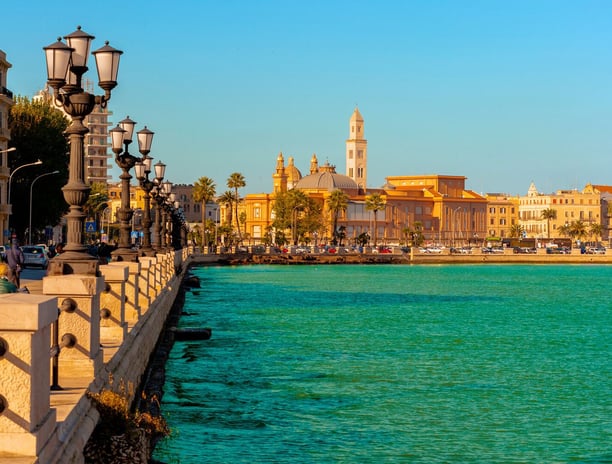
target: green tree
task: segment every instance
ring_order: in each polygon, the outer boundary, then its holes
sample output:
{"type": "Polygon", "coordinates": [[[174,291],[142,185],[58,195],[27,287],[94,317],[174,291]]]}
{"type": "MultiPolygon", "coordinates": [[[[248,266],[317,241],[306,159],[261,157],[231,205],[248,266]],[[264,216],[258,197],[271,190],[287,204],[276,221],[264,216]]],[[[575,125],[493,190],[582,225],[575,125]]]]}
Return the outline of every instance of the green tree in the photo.
{"type": "Polygon", "coordinates": [[[512,224],[511,228],[510,229],[510,237],[515,238],[521,238],[523,235],[525,230],[523,226],[520,224],[512,224]]]}
{"type": "Polygon", "coordinates": [[[367,211],[373,211],[374,215],[374,236],[373,234],[374,246],[378,245],[377,244],[377,215],[378,211],[383,210],[386,205],[386,201],[384,197],[378,193],[374,193],[365,197],[365,206],[367,211]]]}
{"type": "Polygon", "coordinates": [[[106,184],[101,182],[95,182],[91,184],[91,191],[86,203],[82,208],[88,219],[95,221],[98,229],[90,238],[92,239],[97,237],[98,232],[101,228],[102,216],[108,205],[108,189],[106,184]]]}
{"type": "Polygon", "coordinates": [[[227,225],[231,226],[233,218],[233,212],[232,208],[235,201],[235,197],[233,191],[226,191],[216,200],[220,204],[226,205],[227,209],[227,225]]]}
{"type": "Polygon", "coordinates": [[[571,236],[571,232],[570,225],[566,223],[558,228],[558,230],[559,234],[566,237],[570,237],[571,236]]]}
{"type": "Polygon", "coordinates": [[[598,243],[599,239],[602,235],[604,229],[602,225],[594,222],[590,224],[588,231],[591,241],[593,241],[593,237],[595,238],[595,242],[598,243]]]}
{"type": "Polygon", "coordinates": [[[298,189],[292,189],[287,192],[278,194],[275,199],[274,208],[275,218],[272,224],[276,231],[277,244],[280,231],[291,230],[291,243],[296,244],[300,241],[304,241],[306,236],[311,234],[321,229],[322,221],[321,207],[316,201],[309,197],[302,191],[298,189]]]}
{"type": "Polygon", "coordinates": [[[241,245],[242,241],[242,237],[239,218],[238,209],[240,198],[238,189],[246,186],[246,182],[244,177],[241,173],[235,172],[229,175],[229,177],[227,180],[227,187],[234,190],[234,198],[236,225],[238,233],[238,241],[241,245]]]}
{"type": "Polygon", "coordinates": [[[335,246],[338,242],[338,221],[340,213],[346,211],[348,204],[349,198],[347,194],[341,190],[337,189],[331,193],[327,202],[328,208],[332,215],[332,242],[335,246]]]}
{"type": "Polygon", "coordinates": [[[542,219],[547,221],[547,233],[549,238],[551,238],[550,223],[551,220],[555,220],[557,217],[557,212],[556,210],[551,208],[547,208],[541,212],[541,217],[542,219]]]}
{"type": "Polygon", "coordinates": [[[587,233],[587,228],[583,221],[578,220],[571,223],[569,227],[569,233],[570,237],[574,240],[581,240],[585,237],[587,233]]]}
{"type": "Polygon", "coordinates": [[[210,177],[202,176],[194,184],[192,195],[194,201],[201,204],[202,239],[202,247],[206,246],[210,241],[205,239],[204,235],[206,230],[206,219],[205,215],[206,211],[206,204],[214,199],[216,192],[216,186],[214,181],[210,177]]]}
{"type": "Polygon", "coordinates": [[[9,113],[8,124],[11,134],[11,147],[16,147],[16,151],[8,155],[8,165],[11,172],[15,171],[18,167],[41,160],[43,164],[25,168],[14,175],[11,181],[10,201],[12,205],[12,213],[10,219],[10,225],[18,237],[25,238],[25,230],[29,224],[29,210],[30,190],[32,183],[39,175],[58,170],[58,174],[45,177],[35,184],[32,196],[32,238],[37,237],[36,231],[41,230],[48,225],[56,225],[68,209],[61,190],[67,182],[69,145],[65,133],[69,123],[63,113],[45,101],[31,101],[25,97],[18,96],[9,113]]]}
{"type": "Polygon", "coordinates": [[[423,223],[419,221],[415,221],[414,224],[414,230],[415,231],[411,232],[413,245],[418,247],[419,246],[424,242],[423,227],[423,223]]]}

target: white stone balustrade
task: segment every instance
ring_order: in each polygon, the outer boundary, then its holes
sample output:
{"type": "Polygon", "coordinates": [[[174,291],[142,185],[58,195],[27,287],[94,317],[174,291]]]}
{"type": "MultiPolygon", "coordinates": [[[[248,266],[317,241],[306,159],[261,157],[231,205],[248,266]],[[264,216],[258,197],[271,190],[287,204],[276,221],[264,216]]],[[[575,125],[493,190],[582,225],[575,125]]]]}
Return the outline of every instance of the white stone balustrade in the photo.
{"type": "Polygon", "coordinates": [[[76,311],[69,313],[63,312],[60,317],[60,338],[66,333],[72,333],[76,338],[76,347],[61,354],[59,362],[60,381],[61,385],[61,374],[69,369],[93,380],[96,374],[102,366],[102,352],[100,348],[100,295],[105,287],[104,278],[87,275],[72,274],[60,276],[48,276],[43,279],[43,295],[57,296],[60,306],[67,297],[73,299],[76,303],[76,311]]]}
{"type": "Polygon", "coordinates": [[[105,282],[105,290],[100,294],[101,334],[101,339],[105,343],[122,342],[125,338],[127,334],[127,324],[125,318],[125,310],[126,284],[129,274],[129,266],[114,265],[101,265],[99,269],[102,276],[105,282]]]}
{"type": "Polygon", "coordinates": [[[41,456],[40,462],[47,462],[41,454],[42,449],[56,426],[56,411],[50,407],[50,397],[49,393],[51,326],[58,318],[58,307],[57,298],[38,295],[15,293],[0,295],[0,461],[5,462],[2,456],[8,453],[30,456],[41,456]]]}

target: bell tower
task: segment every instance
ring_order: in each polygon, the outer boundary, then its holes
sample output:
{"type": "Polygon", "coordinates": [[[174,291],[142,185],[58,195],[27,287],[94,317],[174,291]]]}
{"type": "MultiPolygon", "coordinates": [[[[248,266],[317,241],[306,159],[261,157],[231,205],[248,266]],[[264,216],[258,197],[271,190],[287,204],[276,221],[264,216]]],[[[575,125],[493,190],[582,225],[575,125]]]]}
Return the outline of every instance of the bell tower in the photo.
{"type": "Polygon", "coordinates": [[[346,141],[346,175],[354,180],[361,189],[366,189],[367,185],[367,141],[364,137],[364,121],[362,116],[356,107],[350,119],[349,128],[349,137],[346,141]]]}

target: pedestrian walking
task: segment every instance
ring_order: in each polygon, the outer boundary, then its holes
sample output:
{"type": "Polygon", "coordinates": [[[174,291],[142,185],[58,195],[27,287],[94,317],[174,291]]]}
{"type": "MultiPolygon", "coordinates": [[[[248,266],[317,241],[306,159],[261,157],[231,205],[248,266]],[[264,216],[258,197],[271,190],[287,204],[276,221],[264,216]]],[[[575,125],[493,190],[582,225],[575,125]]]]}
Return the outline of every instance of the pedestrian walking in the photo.
{"type": "Polygon", "coordinates": [[[24,257],[23,253],[19,247],[17,240],[13,240],[11,247],[6,253],[7,262],[9,269],[8,276],[8,280],[16,285],[18,289],[20,286],[20,275],[24,261],[24,257]]]}

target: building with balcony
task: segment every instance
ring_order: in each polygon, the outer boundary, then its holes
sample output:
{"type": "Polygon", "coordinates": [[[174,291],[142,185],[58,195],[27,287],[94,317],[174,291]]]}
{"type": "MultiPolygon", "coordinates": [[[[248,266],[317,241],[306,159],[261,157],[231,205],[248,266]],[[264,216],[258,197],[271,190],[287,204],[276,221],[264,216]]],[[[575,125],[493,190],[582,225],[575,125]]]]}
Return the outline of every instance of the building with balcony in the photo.
{"type": "MultiPolygon", "coordinates": [[[[106,184],[111,179],[109,161],[111,158],[110,147],[109,128],[111,124],[109,118],[113,113],[106,108],[96,105],[93,110],[85,119],[84,124],[89,129],[89,133],[85,137],[85,174],[87,183],[102,183],[106,184]]],[[[94,93],[93,85],[90,81],[86,81],[86,92],[94,93]]]]}
{"type": "Polygon", "coordinates": [[[6,152],[11,137],[8,125],[8,118],[10,110],[13,105],[13,94],[7,87],[7,78],[8,70],[13,66],[7,61],[5,52],[0,49],[0,153],[0,183],[0,230],[3,234],[2,243],[6,242],[9,234],[8,227],[8,219],[11,212],[10,204],[8,202],[8,182],[10,174],[8,166],[8,157],[11,154],[6,152]]]}
{"type": "Polygon", "coordinates": [[[526,236],[538,239],[568,237],[566,228],[574,223],[584,224],[585,235],[582,239],[593,240],[600,240],[609,244],[610,238],[610,201],[612,197],[612,186],[607,186],[587,184],[583,189],[559,190],[554,193],[547,194],[539,192],[532,181],[526,195],[519,198],[519,221],[525,232],[526,236]],[[589,231],[591,224],[601,225],[602,233],[600,237],[592,237],[589,231]],[[546,218],[545,210],[554,210],[554,217],[546,218]]]}

